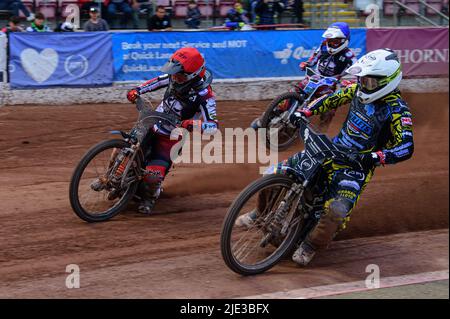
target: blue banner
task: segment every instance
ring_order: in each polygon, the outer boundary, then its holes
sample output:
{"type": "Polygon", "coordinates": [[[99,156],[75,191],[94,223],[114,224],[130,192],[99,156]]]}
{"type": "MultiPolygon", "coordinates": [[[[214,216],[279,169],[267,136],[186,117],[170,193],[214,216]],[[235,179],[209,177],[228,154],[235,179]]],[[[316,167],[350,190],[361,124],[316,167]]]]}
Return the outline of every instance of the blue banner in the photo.
{"type": "MultiPolygon", "coordinates": [[[[288,30],[284,31],[247,31],[233,32],[229,31],[221,32],[175,32],[115,33],[112,38],[113,45],[114,81],[142,81],[161,74],[159,71],[162,65],[166,62],[173,52],[182,47],[196,47],[204,55],[207,65],[216,79],[262,78],[269,77],[290,77],[303,75],[298,66],[300,62],[306,60],[321,43],[324,30],[288,30]]],[[[352,29],[350,46],[359,57],[366,52],[366,29],[352,29]]]]}
{"type": "Polygon", "coordinates": [[[10,61],[9,65],[11,88],[29,88],[59,86],[98,86],[111,85],[113,80],[112,49],[111,33],[98,32],[94,33],[86,32],[78,32],[74,33],[10,33],[10,61]]]}

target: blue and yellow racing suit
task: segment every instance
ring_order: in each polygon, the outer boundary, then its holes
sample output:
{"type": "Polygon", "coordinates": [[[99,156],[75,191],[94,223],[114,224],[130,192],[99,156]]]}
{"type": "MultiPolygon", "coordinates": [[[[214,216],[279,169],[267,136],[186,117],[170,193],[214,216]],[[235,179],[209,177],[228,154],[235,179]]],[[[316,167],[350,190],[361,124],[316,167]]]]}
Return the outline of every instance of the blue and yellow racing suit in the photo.
{"type": "MultiPolygon", "coordinates": [[[[370,104],[361,104],[356,97],[357,86],[356,84],[314,101],[308,108],[315,115],[330,111],[350,102],[350,109],[342,128],[333,141],[351,148],[361,153],[377,152],[380,158],[379,164],[392,164],[409,159],[413,155],[414,147],[412,125],[412,115],[406,103],[402,98],[399,91],[395,91],[388,95],[370,104]]],[[[323,164],[327,174],[326,191],[324,198],[324,212],[318,224],[307,237],[308,243],[316,249],[326,248],[338,230],[344,229],[350,217],[350,213],[373,174],[375,169],[375,165],[358,170],[349,166],[337,164],[331,160],[323,164]]],[[[283,165],[295,167],[300,156],[299,152],[279,165],[280,172],[283,165]]]]}

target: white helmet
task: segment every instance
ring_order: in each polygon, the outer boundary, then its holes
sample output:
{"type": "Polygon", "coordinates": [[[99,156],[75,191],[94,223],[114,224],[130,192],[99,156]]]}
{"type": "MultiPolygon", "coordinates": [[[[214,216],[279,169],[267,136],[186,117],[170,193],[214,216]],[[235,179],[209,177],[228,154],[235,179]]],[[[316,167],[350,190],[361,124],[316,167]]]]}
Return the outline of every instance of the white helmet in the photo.
{"type": "Polygon", "coordinates": [[[362,57],[354,64],[346,70],[347,73],[358,77],[358,87],[357,96],[360,102],[364,104],[369,104],[387,95],[395,90],[398,86],[402,78],[401,65],[395,52],[389,49],[379,49],[368,53],[362,57]]]}
{"type": "Polygon", "coordinates": [[[327,50],[329,54],[334,55],[340,52],[348,47],[350,39],[350,29],[347,23],[343,22],[337,22],[332,24],[331,24],[323,34],[322,37],[326,40],[326,44],[327,50]]]}

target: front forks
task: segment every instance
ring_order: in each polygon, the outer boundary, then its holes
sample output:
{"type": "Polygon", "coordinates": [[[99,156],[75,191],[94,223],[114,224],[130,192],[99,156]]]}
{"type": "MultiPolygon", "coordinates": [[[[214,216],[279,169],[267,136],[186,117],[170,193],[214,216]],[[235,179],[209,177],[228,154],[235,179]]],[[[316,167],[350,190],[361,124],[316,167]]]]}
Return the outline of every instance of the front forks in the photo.
{"type": "MultiPolygon", "coordinates": [[[[265,247],[271,240],[275,238],[284,237],[287,233],[289,229],[290,224],[298,208],[298,205],[303,194],[304,188],[302,184],[298,184],[294,183],[284,197],[278,206],[272,220],[267,228],[267,232],[260,244],[261,247],[265,247]]],[[[267,215],[266,219],[270,217],[267,215]]]]}
{"type": "MultiPolygon", "coordinates": [[[[115,147],[112,151],[109,160],[108,167],[104,175],[101,176],[91,183],[91,188],[96,191],[100,191],[106,189],[112,194],[120,193],[120,191],[125,189],[133,182],[137,179],[142,178],[142,174],[135,165],[135,159],[141,143],[138,143],[130,147],[121,149],[115,147]],[[129,176],[130,169],[134,169],[134,173],[132,177],[129,176]]],[[[111,196],[115,198],[115,195],[111,196]]]]}
{"type": "Polygon", "coordinates": [[[92,181],[91,186],[90,184],[91,189],[97,192],[99,192],[103,190],[108,188],[108,184],[110,180],[110,176],[112,171],[115,166],[116,159],[118,155],[120,150],[118,148],[114,148],[110,156],[107,169],[102,176],[99,177],[92,181]]]}

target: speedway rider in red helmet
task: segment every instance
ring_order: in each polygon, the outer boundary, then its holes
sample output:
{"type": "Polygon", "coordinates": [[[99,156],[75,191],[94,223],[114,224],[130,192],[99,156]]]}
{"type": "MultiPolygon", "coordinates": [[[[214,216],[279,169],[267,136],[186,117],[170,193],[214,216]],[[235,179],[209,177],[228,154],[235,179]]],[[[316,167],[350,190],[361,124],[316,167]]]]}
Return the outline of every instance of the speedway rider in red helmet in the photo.
{"type": "MultiPolygon", "coordinates": [[[[203,133],[208,134],[213,134],[217,131],[218,125],[216,114],[216,103],[211,86],[212,74],[205,68],[205,60],[196,48],[182,48],[175,52],[161,70],[165,74],[152,79],[129,91],[127,95],[128,100],[134,103],[139,95],[167,87],[163,101],[155,110],[159,112],[176,114],[182,121],[181,127],[191,131],[195,125],[200,126],[203,133]]],[[[172,164],[170,153],[171,149],[179,140],[170,140],[170,132],[163,127],[159,127],[152,130],[149,138],[144,140],[144,144],[151,144],[152,153],[145,158],[148,173],[140,189],[143,199],[138,208],[138,212],[149,214],[161,192],[161,184],[172,164]]]]}

